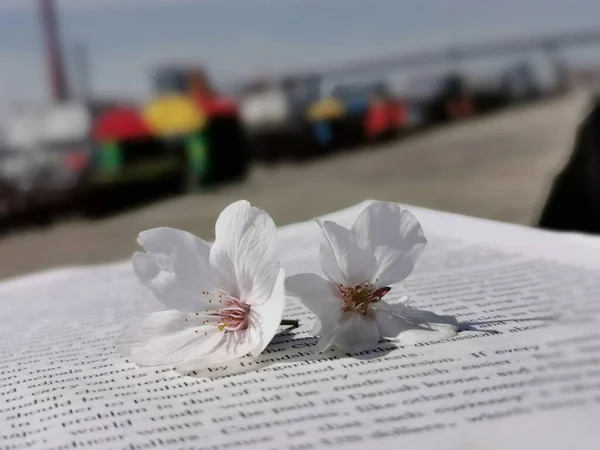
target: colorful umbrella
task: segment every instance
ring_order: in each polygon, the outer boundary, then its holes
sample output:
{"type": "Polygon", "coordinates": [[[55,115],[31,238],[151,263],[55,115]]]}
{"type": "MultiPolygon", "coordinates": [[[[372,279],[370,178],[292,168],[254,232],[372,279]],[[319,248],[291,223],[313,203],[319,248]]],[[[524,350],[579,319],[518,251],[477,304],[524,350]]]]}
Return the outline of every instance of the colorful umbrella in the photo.
{"type": "Polygon", "coordinates": [[[164,95],[148,103],[144,109],[143,113],[145,121],[153,132],[160,136],[173,136],[189,134],[201,130],[206,124],[206,116],[199,108],[194,101],[184,96],[176,95],[164,95]]]}
{"type": "Polygon", "coordinates": [[[110,142],[127,140],[150,136],[151,132],[150,128],[145,122],[143,118],[137,110],[131,107],[121,106],[107,111],[99,117],[95,124],[94,131],[94,138],[100,142],[110,142]]]}

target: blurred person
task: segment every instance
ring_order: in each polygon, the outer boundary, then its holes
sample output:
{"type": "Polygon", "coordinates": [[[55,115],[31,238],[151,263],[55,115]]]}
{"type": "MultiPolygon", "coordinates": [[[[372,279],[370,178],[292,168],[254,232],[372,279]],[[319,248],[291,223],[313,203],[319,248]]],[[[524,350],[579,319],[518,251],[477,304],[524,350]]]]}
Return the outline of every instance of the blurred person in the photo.
{"type": "Polygon", "coordinates": [[[600,92],[593,99],[592,109],[582,122],[577,132],[573,149],[570,158],[563,169],[556,177],[539,220],[539,227],[549,229],[565,231],[574,231],[600,234],[600,92]]]}

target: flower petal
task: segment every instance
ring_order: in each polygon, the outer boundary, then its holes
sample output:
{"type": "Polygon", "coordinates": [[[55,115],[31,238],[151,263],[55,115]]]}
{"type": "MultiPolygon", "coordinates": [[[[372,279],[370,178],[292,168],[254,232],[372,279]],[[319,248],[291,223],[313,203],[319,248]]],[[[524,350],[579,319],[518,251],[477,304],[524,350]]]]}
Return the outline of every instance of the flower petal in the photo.
{"type": "Polygon", "coordinates": [[[191,355],[210,353],[220,342],[222,337],[213,326],[190,326],[185,320],[187,315],[175,310],[166,310],[153,313],[136,323],[128,325],[116,339],[115,346],[120,353],[130,358],[137,364],[141,366],[154,366],[175,365],[183,361],[191,355]]]}
{"type": "Polygon", "coordinates": [[[354,353],[368,350],[377,346],[380,338],[379,330],[376,321],[372,318],[356,312],[347,312],[342,315],[339,328],[335,334],[333,341],[334,345],[349,353],[354,353]]]}
{"type": "Polygon", "coordinates": [[[279,262],[277,254],[277,229],[271,217],[264,211],[252,206],[246,201],[238,201],[225,208],[217,220],[215,227],[215,241],[210,252],[210,263],[214,271],[218,272],[224,289],[229,293],[241,299],[250,304],[259,304],[268,300],[279,273],[279,262]]]}
{"type": "MultiPolygon", "coordinates": [[[[320,327],[318,332],[314,332],[313,334],[320,334],[321,336],[315,348],[315,353],[320,353],[324,352],[332,346],[334,342],[336,335],[340,328],[339,322],[330,328],[326,328],[320,327]]],[[[319,324],[315,324],[315,329],[316,329],[319,324]]]]}
{"type": "Polygon", "coordinates": [[[368,206],[359,214],[352,227],[352,231],[357,235],[368,241],[373,246],[388,245],[401,250],[410,251],[415,245],[424,246],[427,242],[420,224],[412,213],[393,202],[374,202],[368,206]]]}
{"type": "Polygon", "coordinates": [[[378,268],[375,276],[380,286],[386,286],[405,279],[412,271],[427,242],[422,227],[412,213],[407,210],[401,208],[398,204],[389,202],[375,202],[364,209],[353,224],[352,230],[355,234],[368,241],[373,248],[374,255],[377,261],[378,268]]]}
{"type": "Polygon", "coordinates": [[[373,307],[373,311],[382,336],[399,340],[403,343],[414,343],[422,341],[443,339],[456,335],[458,328],[458,320],[453,316],[446,315],[442,316],[430,311],[422,310],[417,309],[402,303],[398,303],[391,305],[384,301],[380,301],[373,307]]]}
{"type": "Polygon", "coordinates": [[[319,245],[319,248],[321,264],[322,269],[327,278],[338,285],[340,284],[344,285],[347,284],[346,276],[339,267],[330,244],[326,239],[322,239],[319,245]]]}
{"type": "Polygon", "coordinates": [[[260,335],[260,345],[256,346],[251,352],[253,357],[257,357],[264,350],[274,337],[280,325],[285,307],[285,273],[284,269],[280,269],[278,277],[270,297],[267,301],[259,305],[251,306],[251,327],[256,327],[260,335]]]}
{"type": "Polygon", "coordinates": [[[313,334],[320,334],[321,328],[332,329],[339,320],[342,313],[342,301],[334,295],[336,286],[331,282],[322,278],[318,275],[310,273],[303,273],[290,276],[286,278],[286,287],[288,294],[299,299],[305,307],[309,309],[317,318],[314,329],[312,331],[313,334]]]}
{"type": "Polygon", "coordinates": [[[360,284],[370,280],[375,273],[377,264],[371,248],[368,241],[356,235],[349,230],[333,222],[317,220],[323,232],[323,240],[320,247],[322,268],[328,278],[337,284],[350,285],[360,284]]]}
{"type": "Polygon", "coordinates": [[[191,355],[185,360],[177,365],[175,369],[179,372],[184,372],[199,371],[207,368],[230,363],[247,355],[261,345],[261,337],[257,327],[250,327],[246,330],[229,332],[219,332],[222,338],[218,345],[214,347],[210,353],[206,354],[191,355]]]}
{"type": "Polygon", "coordinates": [[[397,338],[402,332],[413,329],[418,329],[427,330],[429,329],[427,325],[421,325],[405,319],[402,317],[381,309],[374,309],[373,310],[375,320],[379,329],[380,335],[385,338],[392,339],[397,338]]]}
{"type": "MultiPolygon", "coordinates": [[[[378,267],[371,281],[380,287],[392,285],[405,279],[411,274],[418,259],[417,253],[406,252],[387,246],[379,246],[374,249],[374,254],[377,261],[378,267]]],[[[421,249],[417,252],[420,256],[421,249]]]]}
{"type": "Polygon", "coordinates": [[[207,308],[208,301],[201,293],[205,290],[212,290],[215,286],[208,261],[210,247],[205,241],[187,232],[171,228],[164,227],[148,230],[140,233],[138,241],[148,253],[136,252],[132,260],[134,271],[142,283],[150,288],[159,301],[168,307],[183,311],[192,312],[207,308]]]}
{"type": "Polygon", "coordinates": [[[457,328],[450,324],[432,323],[429,330],[411,329],[403,332],[394,340],[403,345],[413,345],[422,342],[441,341],[453,337],[457,335],[457,328]]]}
{"type": "Polygon", "coordinates": [[[416,324],[430,324],[434,323],[449,324],[454,326],[458,325],[457,319],[453,316],[447,315],[442,316],[430,311],[418,309],[401,302],[393,304],[391,304],[383,300],[381,300],[373,306],[373,309],[383,310],[401,317],[416,324]]]}

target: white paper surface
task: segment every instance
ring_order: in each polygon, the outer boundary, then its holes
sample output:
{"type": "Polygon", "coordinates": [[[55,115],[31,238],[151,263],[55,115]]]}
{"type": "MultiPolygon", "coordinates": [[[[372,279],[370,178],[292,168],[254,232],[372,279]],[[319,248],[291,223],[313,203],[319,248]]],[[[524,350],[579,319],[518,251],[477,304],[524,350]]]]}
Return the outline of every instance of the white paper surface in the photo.
{"type": "MultiPolygon", "coordinates": [[[[302,328],[278,335],[257,362],[245,360],[240,364],[262,370],[209,380],[182,376],[173,372],[138,368],[113,351],[113,340],[125,323],[160,307],[134,278],[129,262],[99,267],[66,269],[0,283],[0,301],[2,305],[0,345],[0,449],[38,448],[43,449],[94,448],[125,449],[264,449],[361,448],[418,446],[422,449],[595,449],[600,437],[600,249],[583,239],[573,240],[548,232],[410,207],[424,227],[429,243],[417,268],[405,284],[416,306],[453,315],[480,331],[464,331],[450,341],[394,348],[390,343],[352,358],[336,350],[319,356],[310,353],[317,339],[309,335],[314,317],[299,304],[288,303],[286,317],[300,319],[302,328]]],[[[311,221],[281,229],[282,262],[289,274],[318,270],[319,227],[311,221]]],[[[366,203],[329,216],[348,227],[366,203]]],[[[403,293],[401,286],[394,286],[389,295],[403,293]]],[[[231,366],[219,369],[228,374],[240,368],[231,366]]]]}

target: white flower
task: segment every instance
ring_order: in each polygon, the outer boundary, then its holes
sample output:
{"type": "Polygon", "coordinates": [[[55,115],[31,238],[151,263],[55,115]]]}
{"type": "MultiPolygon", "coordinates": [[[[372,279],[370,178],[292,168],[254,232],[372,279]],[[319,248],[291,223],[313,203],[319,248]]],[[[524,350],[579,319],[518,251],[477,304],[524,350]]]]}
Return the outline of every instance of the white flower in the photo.
{"type": "Polygon", "coordinates": [[[212,246],[192,234],[172,228],[156,228],[140,233],[138,241],[148,253],[136,252],[132,261],[134,270],[139,280],[151,290],[159,301],[169,309],[155,312],[136,323],[127,326],[115,342],[116,349],[141,366],[169,366],[184,372],[226,363],[247,355],[258,356],[269,343],[276,332],[282,317],[285,302],[284,271],[280,269],[277,254],[277,230],[270,216],[265,212],[250,205],[247,201],[238,201],[225,208],[217,220],[215,227],[215,240],[212,246]]]}
{"type": "Polygon", "coordinates": [[[330,221],[317,220],[323,232],[323,239],[320,246],[321,265],[327,279],[315,274],[298,274],[286,278],[286,286],[288,293],[296,297],[318,317],[313,332],[322,336],[317,349],[322,351],[334,345],[350,353],[368,350],[376,346],[381,338],[396,339],[405,343],[428,339],[441,339],[455,335],[458,327],[456,319],[451,316],[439,316],[432,312],[415,309],[405,303],[406,297],[383,300],[391,289],[390,285],[405,279],[412,271],[427,242],[420,224],[410,212],[402,209],[395,203],[375,202],[362,211],[350,230],[330,221]]]}

